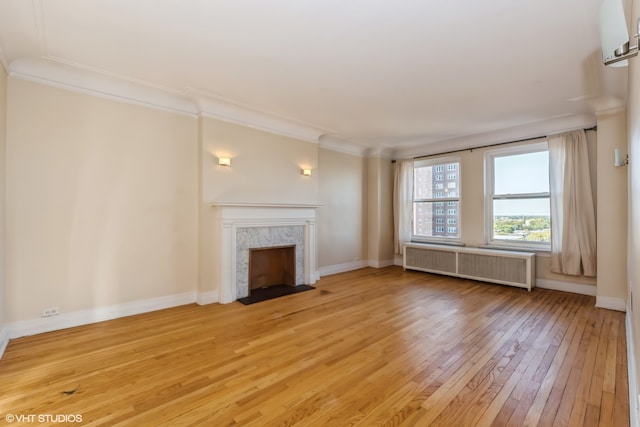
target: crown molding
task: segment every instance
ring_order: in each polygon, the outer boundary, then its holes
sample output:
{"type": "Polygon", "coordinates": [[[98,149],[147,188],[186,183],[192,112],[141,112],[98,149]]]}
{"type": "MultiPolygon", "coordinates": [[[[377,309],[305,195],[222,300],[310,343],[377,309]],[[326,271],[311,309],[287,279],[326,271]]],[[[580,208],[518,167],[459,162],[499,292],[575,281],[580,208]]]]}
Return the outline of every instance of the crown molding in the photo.
{"type": "Polygon", "coordinates": [[[616,97],[600,97],[591,101],[590,102],[595,112],[595,115],[598,117],[605,115],[617,113],[626,109],[626,100],[616,97]]]}
{"type": "Polygon", "coordinates": [[[327,131],[310,125],[297,122],[293,120],[280,117],[272,113],[266,112],[207,94],[199,90],[191,88],[185,88],[185,95],[194,103],[201,116],[207,117],[233,123],[284,136],[315,143],[319,143],[319,137],[327,131]]]}
{"type": "Polygon", "coordinates": [[[366,156],[367,152],[369,148],[365,146],[343,139],[331,134],[324,134],[319,137],[320,148],[343,153],[362,157],[366,156]]]}
{"type": "MultiPolygon", "coordinates": [[[[219,98],[214,97],[196,89],[188,88],[179,93],[165,88],[156,87],[137,80],[72,63],[59,58],[49,57],[45,59],[24,58],[13,61],[6,69],[10,76],[65,89],[101,97],[194,116],[203,116],[230,122],[284,136],[315,143],[319,143],[319,137],[328,131],[307,124],[298,122],[219,98]]],[[[0,49],[0,60],[4,59],[0,49]]]]}
{"type": "Polygon", "coordinates": [[[417,141],[412,147],[398,149],[393,152],[393,158],[406,158],[424,156],[452,151],[479,148],[485,145],[497,143],[504,143],[517,140],[538,138],[542,136],[590,127],[596,124],[596,116],[589,114],[571,115],[556,117],[519,126],[455,138],[426,143],[417,141]]]}
{"type": "Polygon", "coordinates": [[[173,112],[196,116],[197,111],[193,102],[182,96],[136,82],[81,68],[58,61],[32,58],[23,58],[11,62],[9,66],[9,76],[19,78],[52,86],[96,96],[173,112]]]}

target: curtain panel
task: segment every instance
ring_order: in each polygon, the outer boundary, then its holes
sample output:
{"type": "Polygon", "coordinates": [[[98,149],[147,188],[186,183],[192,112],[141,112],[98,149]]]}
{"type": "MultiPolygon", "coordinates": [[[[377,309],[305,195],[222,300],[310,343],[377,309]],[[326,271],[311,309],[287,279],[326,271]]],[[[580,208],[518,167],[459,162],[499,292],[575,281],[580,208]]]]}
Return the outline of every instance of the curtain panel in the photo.
{"type": "Polygon", "coordinates": [[[596,233],[595,216],[588,159],[586,136],[584,130],[578,130],[548,137],[549,149],[551,224],[551,272],[572,275],[596,276],[596,233]]]}
{"type": "Polygon", "coordinates": [[[413,203],[413,191],[414,163],[413,159],[396,161],[394,171],[393,215],[394,217],[394,249],[395,253],[401,255],[403,252],[403,245],[411,241],[412,229],[413,203]]]}

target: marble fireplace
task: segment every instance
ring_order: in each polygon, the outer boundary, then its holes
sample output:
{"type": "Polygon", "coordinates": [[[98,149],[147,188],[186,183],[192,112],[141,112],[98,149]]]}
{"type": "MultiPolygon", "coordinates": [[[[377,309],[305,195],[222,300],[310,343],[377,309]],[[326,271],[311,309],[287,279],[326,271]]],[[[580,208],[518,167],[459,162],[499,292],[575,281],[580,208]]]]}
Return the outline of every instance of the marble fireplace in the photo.
{"type": "Polygon", "coordinates": [[[216,210],[218,251],[219,279],[219,303],[228,303],[249,295],[249,255],[251,249],[257,249],[287,246],[295,246],[295,285],[314,284],[318,278],[317,265],[317,247],[315,223],[317,205],[272,204],[212,203],[212,207],[216,210]]]}

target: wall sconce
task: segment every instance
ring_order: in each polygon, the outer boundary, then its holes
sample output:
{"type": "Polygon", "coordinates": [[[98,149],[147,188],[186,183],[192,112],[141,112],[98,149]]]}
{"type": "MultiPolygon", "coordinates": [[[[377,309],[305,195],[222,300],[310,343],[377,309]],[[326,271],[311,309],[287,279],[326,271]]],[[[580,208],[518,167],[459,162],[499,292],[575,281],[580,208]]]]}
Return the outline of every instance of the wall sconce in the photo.
{"type": "Polygon", "coordinates": [[[302,175],[307,176],[311,176],[311,170],[312,169],[304,168],[302,170],[302,175]]]}
{"type": "Polygon", "coordinates": [[[614,166],[619,167],[628,165],[629,158],[628,157],[628,153],[627,155],[623,155],[622,150],[617,148],[614,151],[614,166]]]}
{"type": "Polygon", "coordinates": [[[231,164],[231,159],[226,157],[219,157],[218,160],[218,164],[222,166],[230,166],[231,164]]]}

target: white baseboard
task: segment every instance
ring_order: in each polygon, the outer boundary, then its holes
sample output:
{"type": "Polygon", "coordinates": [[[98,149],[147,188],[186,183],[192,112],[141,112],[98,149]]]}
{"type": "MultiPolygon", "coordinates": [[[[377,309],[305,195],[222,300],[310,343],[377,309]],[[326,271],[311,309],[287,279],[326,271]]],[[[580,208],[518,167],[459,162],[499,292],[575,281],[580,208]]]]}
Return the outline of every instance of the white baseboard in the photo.
{"type": "Polygon", "coordinates": [[[627,307],[626,300],[621,298],[610,297],[602,296],[596,296],[596,302],[595,307],[602,308],[619,311],[626,312],[627,307]]]}
{"type": "Polygon", "coordinates": [[[546,289],[557,290],[566,292],[570,292],[579,294],[592,296],[596,296],[596,286],[584,284],[546,279],[536,279],[536,287],[546,289]]]}
{"type": "Polygon", "coordinates": [[[371,260],[368,262],[368,266],[375,268],[382,268],[391,266],[395,265],[395,261],[396,260],[393,259],[389,260],[383,260],[379,261],[375,260],[371,260]]]}
{"type": "Polygon", "coordinates": [[[319,277],[340,273],[360,269],[368,266],[368,263],[365,261],[355,261],[353,262],[345,263],[324,267],[319,268],[319,277]]]}
{"type": "Polygon", "coordinates": [[[9,342],[9,327],[5,325],[0,330],[0,359],[1,359],[7,346],[9,342]]]}
{"type": "Polygon", "coordinates": [[[638,387],[636,371],[637,373],[635,353],[634,331],[632,318],[633,314],[628,306],[625,318],[626,328],[628,371],[629,399],[630,415],[630,427],[640,427],[638,387]]]}
{"type": "Polygon", "coordinates": [[[198,292],[197,294],[196,301],[198,305],[205,305],[219,302],[219,292],[217,291],[210,291],[208,292],[198,292]]]}
{"type": "Polygon", "coordinates": [[[196,292],[188,292],[187,293],[164,296],[114,305],[65,313],[55,316],[13,322],[8,325],[10,339],[47,332],[119,318],[168,308],[196,302],[196,292]]]}

